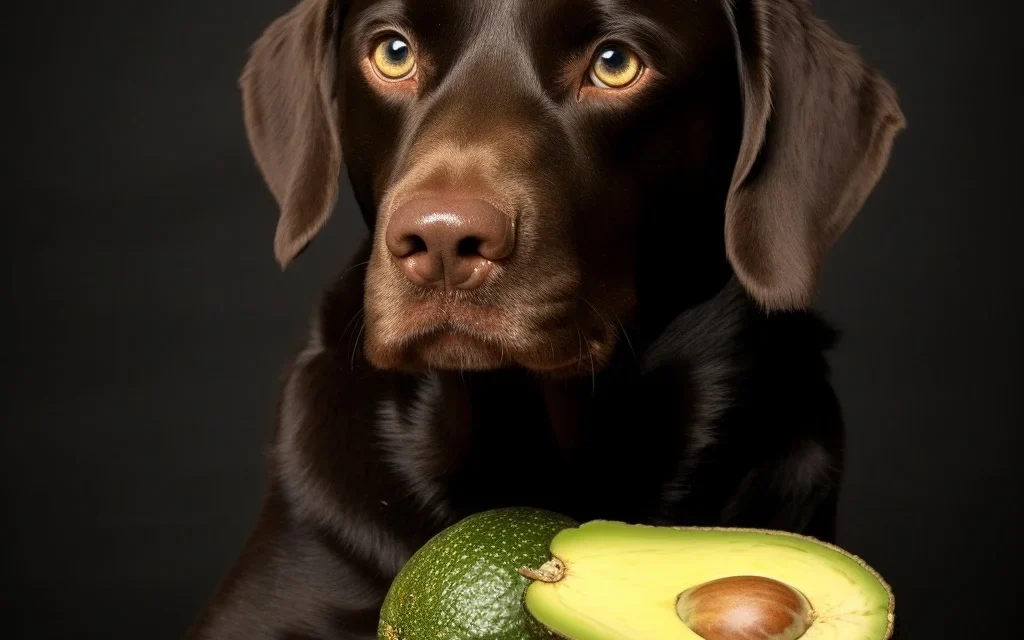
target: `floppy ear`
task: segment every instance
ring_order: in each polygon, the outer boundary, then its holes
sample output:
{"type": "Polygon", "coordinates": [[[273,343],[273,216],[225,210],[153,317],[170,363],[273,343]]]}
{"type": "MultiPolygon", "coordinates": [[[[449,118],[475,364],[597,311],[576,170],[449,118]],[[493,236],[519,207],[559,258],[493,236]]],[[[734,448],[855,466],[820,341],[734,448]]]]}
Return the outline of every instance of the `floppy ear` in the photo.
{"type": "Polygon", "coordinates": [[[256,162],[281,210],[274,244],[275,257],[285,268],[306,246],[327,221],[336,202],[341,168],[341,143],[339,135],[339,112],[335,92],[337,31],[347,0],[302,0],[295,8],[271,24],[254,45],[240,80],[246,130],[256,162]]]}
{"type": "Polygon", "coordinates": [[[880,178],[888,162],[896,134],[906,126],[893,87],[863,61],[853,47],[842,41],[810,11],[807,0],[727,0],[735,26],[745,104],[743,137],[726,207],[726,244],[728,257],[739,280],[758,303],[770,310],[807,308],[815,296],[823,257],[851,223],[880,178]]]}

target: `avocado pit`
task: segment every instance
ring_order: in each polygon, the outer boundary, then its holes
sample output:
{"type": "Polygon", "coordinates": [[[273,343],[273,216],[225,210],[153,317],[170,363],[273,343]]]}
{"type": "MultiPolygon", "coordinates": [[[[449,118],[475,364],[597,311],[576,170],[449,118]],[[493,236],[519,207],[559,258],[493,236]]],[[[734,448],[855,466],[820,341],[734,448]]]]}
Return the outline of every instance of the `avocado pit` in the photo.
{"type": "Polygon", "coordinates": [[[796,640],[804,635],[813,622],[815,615],[807,598],[797,590],[779,581],[757,576],[735,576],[710,581],[682,592],[676,602],[676,613],[688,628],[705,640],[796,640]]]}

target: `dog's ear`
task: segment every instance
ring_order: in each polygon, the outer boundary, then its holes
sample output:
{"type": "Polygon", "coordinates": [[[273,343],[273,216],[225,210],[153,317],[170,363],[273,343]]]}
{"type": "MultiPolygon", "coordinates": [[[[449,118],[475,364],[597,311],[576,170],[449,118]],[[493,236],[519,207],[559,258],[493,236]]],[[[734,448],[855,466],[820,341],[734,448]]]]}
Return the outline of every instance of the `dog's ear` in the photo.
{"type": "Polygon", "coordinates": [[[336,93],[336,44],[341,21],[347,0],[302,0],[297,6],[271,24],[254,45],[239,82],[241,90],[246,131],[255,160],[280,209],[274,245],[275,256],[282,267],[286,267],[306,246],[327,221],[336,203],[341,167],[341,148],[338,97],[336,93]]]}
{"type": "Polygon", "coordinates": [[[806,309],[815,295],[823,259],[860,210],[886,168],[896,134],[906,125],[893,87],[862,60],[858,53],[811,13],[807,0],[727,0],[735,26],[744,101],[744,132],[726,208],[726,244],[728,257],[739,280],[758,303],[768,310],[806,309]]]}

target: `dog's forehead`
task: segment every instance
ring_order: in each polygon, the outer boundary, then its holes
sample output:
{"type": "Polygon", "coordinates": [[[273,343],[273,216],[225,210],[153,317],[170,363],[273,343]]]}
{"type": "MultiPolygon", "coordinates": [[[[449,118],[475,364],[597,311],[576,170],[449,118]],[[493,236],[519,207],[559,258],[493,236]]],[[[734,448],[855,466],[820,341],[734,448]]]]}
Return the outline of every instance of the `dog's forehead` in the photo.
{"type": "Polygon", "coordinates": [[[416,27],[429,27],[446,31],[453,37],[470,33],[478,37],[483,30],[509,37],[526,37],[541,32],[549,36],[554,31],[584,28],[613,29],[631,21],[649,21],[671,30],[690,27],[698,31],[717,15],[724,15],[726,0],[422,0],[363,0],[355,4],[356,11],[404,20],[416,27]]]}

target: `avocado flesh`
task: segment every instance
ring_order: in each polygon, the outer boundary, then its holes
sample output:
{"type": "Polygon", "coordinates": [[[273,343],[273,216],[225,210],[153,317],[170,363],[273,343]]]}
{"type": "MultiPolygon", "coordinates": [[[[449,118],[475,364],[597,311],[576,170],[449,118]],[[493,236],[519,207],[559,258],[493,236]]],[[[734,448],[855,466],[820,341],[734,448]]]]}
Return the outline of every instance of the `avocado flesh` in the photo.
{"type": "Polygon", "coordinates": [[[555,582],[533,581],[523,597],[529,614],[555,634],[573,640],[698,640],[702,637],[688,628],[676,614],[676,604],[681,592],[713,580],[738,576],[759,576],[779,581],[802,593],[812,607],[814,619],[800,640],[885,640],[891,636],[894,602],[888,585],[863,562],[837,548],[801,536],[756,530],[651,527],[598,521],[560,532],[551,542],[551,554],[565,565],[564,575],[555,582]]]}

